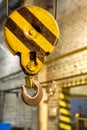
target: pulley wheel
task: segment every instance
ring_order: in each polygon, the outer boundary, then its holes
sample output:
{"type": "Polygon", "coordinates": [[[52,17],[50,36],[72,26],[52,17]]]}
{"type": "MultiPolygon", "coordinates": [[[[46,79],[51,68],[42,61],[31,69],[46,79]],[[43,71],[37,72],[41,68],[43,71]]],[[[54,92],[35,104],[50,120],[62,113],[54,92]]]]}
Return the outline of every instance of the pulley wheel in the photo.
{"type": "Polygon", "coordinates": [[[12,12],[12,13],[8,18],[5,24],[5,27],[4,32],[6,44],[11,53],[15,55],[19,55],[21,60],[21,65],[24,71],[29,74],[37,74],[41,69],[44,63],[44,59],[45,55],[49,55],[54,49],[55,45],[58,43],[59,35],[59,30],[58,25],[55,20],[54,18],[49,12],[42,8],[35,6],[25,6],[27,7],[22,7],[12,12]],[[29,65],[31,64],[29,64],[31,60],[35,60],[35,67],[34,67],[31,69],[29,65]],[[30,53],[30,52],[35,53],[32,55],[34,55],[32,59],[30,53]]]}

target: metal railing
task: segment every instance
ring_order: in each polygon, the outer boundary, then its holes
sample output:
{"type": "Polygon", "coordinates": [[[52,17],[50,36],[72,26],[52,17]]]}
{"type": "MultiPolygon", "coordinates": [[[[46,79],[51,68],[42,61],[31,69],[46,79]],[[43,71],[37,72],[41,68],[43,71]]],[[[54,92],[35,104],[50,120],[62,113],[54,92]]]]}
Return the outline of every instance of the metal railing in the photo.
{"type": "Polygon", "coordinates": [[[83,117],[80,116],[80,114],[76,114],[75,120],[75,124],[76,130],[87,130],[87,118],[83,117]]]}

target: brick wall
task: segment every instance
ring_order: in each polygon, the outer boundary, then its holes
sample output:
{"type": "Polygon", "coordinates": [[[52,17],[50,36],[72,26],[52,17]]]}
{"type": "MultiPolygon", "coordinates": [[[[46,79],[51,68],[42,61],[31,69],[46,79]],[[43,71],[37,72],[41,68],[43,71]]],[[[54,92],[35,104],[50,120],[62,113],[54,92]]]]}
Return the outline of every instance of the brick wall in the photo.
{"type": "Polygon", "coordinates": [[[87,72],[87,66],[86,68],[87,58],[87,50],[86,52],[87,46],[87,19],[86,14],[87,10],[87,6],[83,6],[85,7],[81,7],[77,10],[69,15],[68,15],[64,17],[60,20],[59,21],[60,35],[59,46],[58,44],[53,54],[50,55],[47,59],[47,79],[51,79],[54,75],[54,78],[58,78],[63,77],[74,75],[87,72]],[[51,68],[54,66],[55,66],[54,69],[51,68]],[[53,61],[55,63],[52,63],[52,59],[53,61]],[[51,70],[55,70],[53,71],[51,70]],[[52,77],[51,75],[52,73],[52,77]]]}

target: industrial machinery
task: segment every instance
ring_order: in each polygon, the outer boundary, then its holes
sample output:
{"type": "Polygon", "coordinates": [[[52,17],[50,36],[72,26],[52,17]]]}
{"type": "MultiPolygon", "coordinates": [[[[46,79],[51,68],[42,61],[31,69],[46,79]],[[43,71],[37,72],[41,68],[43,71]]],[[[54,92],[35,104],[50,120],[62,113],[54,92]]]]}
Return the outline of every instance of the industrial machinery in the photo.
{"type": "Polygon", "coordinates": [[[20,57],[20,61],[22,69],[27,76],[25,77],[26,85],[21,87],[22,93],[22,97],[25,103],[32,106],[37,104],[39,103],[41,99],[43,94],[42,92],[42,88],[40,84],[37,80],[34,80],[34,75],[38,74],[39,72],[42,68],[44,64],[44,57],[49,55],[54,49],[55,46],[57,45],[59,37],[59,29],[56,21],[52,15],[47,11],[44,9],[40,7],[34,6],[24,6],[26,7],[21,7],[11,13],[8,17],[6,21],[4,30],[5,40],[6,45],[9,50],[13,55],[17,55],[20,57]],[[24,87],[33,88],[36,90],[36,94],[33,96],[29,96],[29,95],[24,87]]]}

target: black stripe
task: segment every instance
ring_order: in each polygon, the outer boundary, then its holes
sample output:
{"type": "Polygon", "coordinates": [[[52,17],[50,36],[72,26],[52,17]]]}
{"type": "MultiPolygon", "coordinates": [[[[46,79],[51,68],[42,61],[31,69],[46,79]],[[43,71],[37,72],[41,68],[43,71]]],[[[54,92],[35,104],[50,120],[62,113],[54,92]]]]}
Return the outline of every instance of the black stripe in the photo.
{"type": "MultiPolygon", "coordinates": [[[[48,31],[48,27],[47,29],[46,26],[36,17],[35,16],[35,15],[30,12],[26,7],[24,7],[20,8],[19,10],[17,10],[29,23],[41,34],[51,43],[49,44],[55,45],[58,41],[57,37],[49,30],[48,31]]],[[[42,15],[42,17],[43,17],[43,16],[42,15]]],[[[45,17],[45,16],[44,15],[44,17],[45,17]]]]}
{"type": "Polygon", "coordinates": [[[61,113],[61,116],[65,116],[66,117],[71,118],[71,116],[66,114],[61,113]]]}
{"type": "Polygon", "coordinates": [[[59,105],[60,110],[62,108],[69,110],[70,110],[70,107],[68,106],[64,107],[64,106],[59,105]]]}
{"type": "Polygon", "coordinates": [[[62,91],[62,92],[64,95],[65,96],[70,96],[70,91],[69,87],[67,91],[67,88],[63,88],[62,91]]]}
{"type": "Polygon", "coordinates": [[[59,120],[59,122],[69,126],[70,125],[71,127],[71,123],[67,123],[69,122],[59,120]]]}
{"type": "Polygon", "coordinates": [[[66,103],[70,104],[70,99],[62,99],[60,100],[66,103]]]}
{"type": "MultiPolygon", "coordinates": [[[[32,40],[26,38],[23,31],[22,31],[20,27],[19,29],[19,27],[13,20],[9,18],[6,23],[5,26],[18,38],[26,47],[32,51],[36,51],[37,54],[36,54],[40,61],[43,62],[44,62],[44,57],[45,53],[43,49],[32,40]]],[[[13,38],[13,40],[14,40],[14,39],[13,38]]]]}

